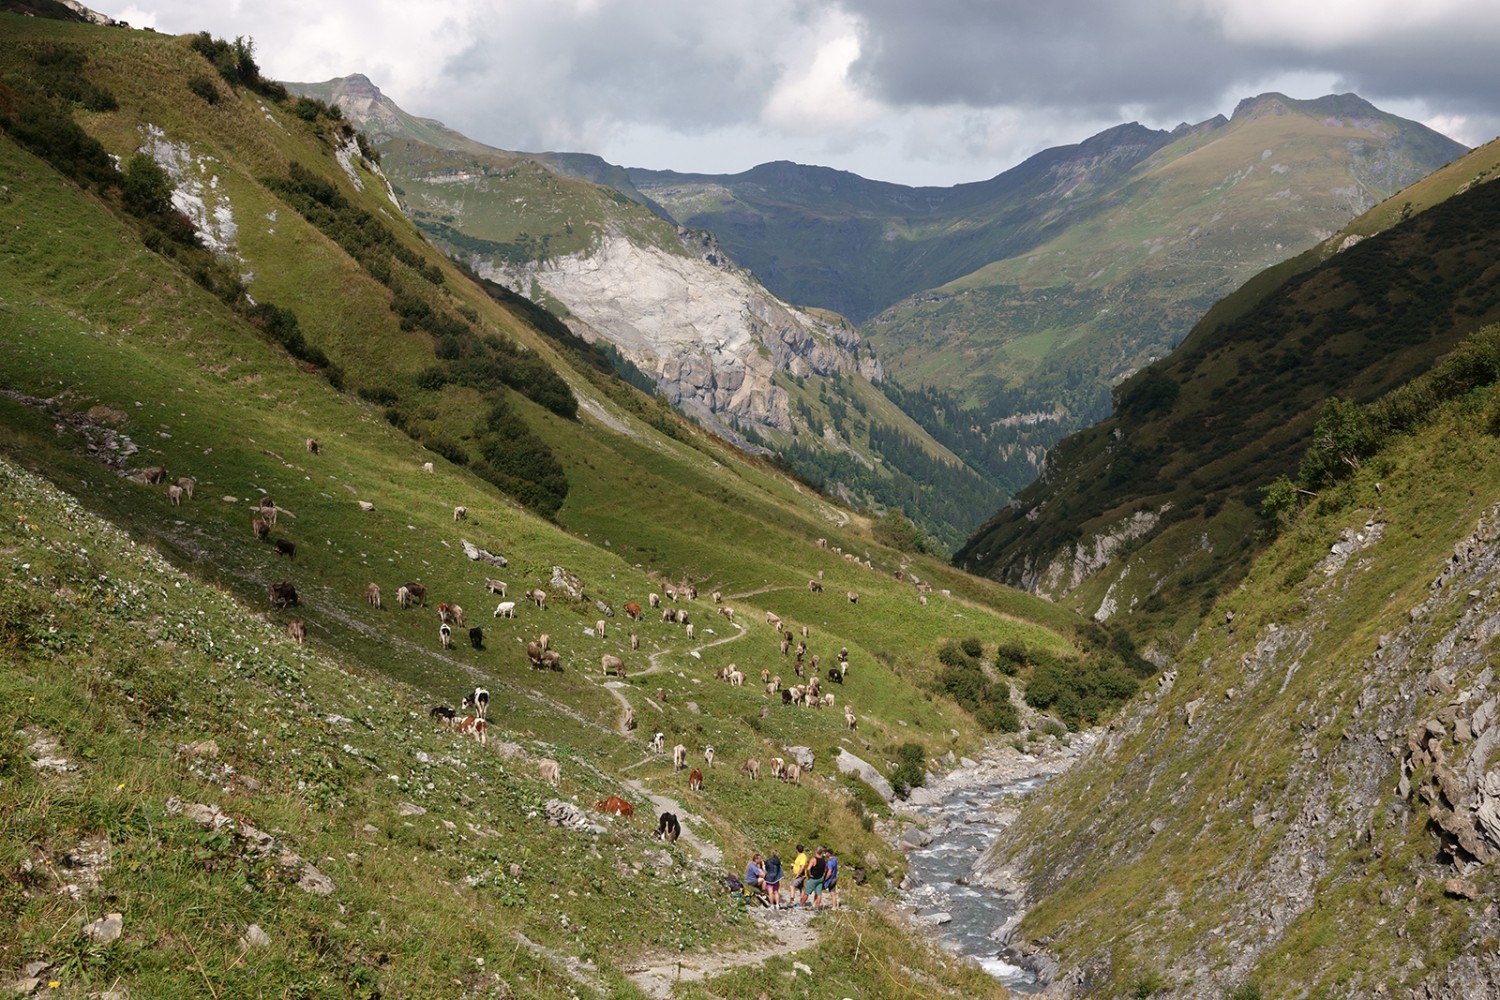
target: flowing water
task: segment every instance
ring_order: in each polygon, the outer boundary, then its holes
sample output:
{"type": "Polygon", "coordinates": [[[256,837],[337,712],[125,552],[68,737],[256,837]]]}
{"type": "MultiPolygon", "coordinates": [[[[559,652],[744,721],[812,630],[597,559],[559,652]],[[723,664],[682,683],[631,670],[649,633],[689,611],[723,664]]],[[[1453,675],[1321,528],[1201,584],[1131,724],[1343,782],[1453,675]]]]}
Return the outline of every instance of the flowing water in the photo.
{"type": "Polygon", "coordinates": [[[946,949],[973,960],[1015,993],[1029,993],[1041,989],[1033,974],[1001,957],[996,932],[1017,913],[1015,899],[971,881],[971,875],[1000,835],[1004,825],[996,811],[1006,799],[1028,793],[1046,783],[1051,774],[1034,774],[988,784],[961,784],[947,791],[935,804],[910,808],[928,821],[930,831],[940,831],[929,845],[908,850],[908,871],[916,885],[906,894],[907,902],[918,907],[918,920],[946,912],[952,920],[934,925],[933,934],[946,949]]]}

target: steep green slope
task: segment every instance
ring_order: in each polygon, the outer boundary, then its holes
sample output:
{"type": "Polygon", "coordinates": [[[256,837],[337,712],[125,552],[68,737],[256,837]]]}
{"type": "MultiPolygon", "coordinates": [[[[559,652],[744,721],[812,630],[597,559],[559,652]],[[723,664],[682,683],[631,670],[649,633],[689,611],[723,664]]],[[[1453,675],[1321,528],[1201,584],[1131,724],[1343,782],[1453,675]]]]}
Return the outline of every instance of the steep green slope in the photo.
{"type": "Polygon", "coordinates": [[[900,879],[901,859],[872,832],[887,807],[829,764],[842,747],[884,768],[911,741],[934,755],[975,745],[981,725],[940,691],[938,647],[962,637],[1088,671],[1121,662],[1104,635],[1060,608],[876,542],[871,524],[683,421],[600,369],[587,349],[547,335],[435,253],[386,198],[382,178],[329,110],[220,77],[190,39],[1,16],[0,78],[7,86],[0,146],[0,422],[5,494],[0,629],[6,660],[0,822],[7,825],[0,968],[17,974],[34,959],[76,994],[117,983],[137,996],[234,995],[253,975],[266,992],[422,994],[425,985],[541,995],[635,995],[621,969],[644,954],[734,946],[755,932],[711,890],[755,846],[827,839],[870,871],[849,915],[823,921],[830,960],[863,995],[892,995],[887,960],[910,965],[944,994],[986,989],[863,905],[900,879]],[[850,650],[851,678],[834,692],[860,725],[712,679],[723,665],[793,676],[765,617],[809,628],[810,653],[850,650]],[[167,801],[217,804],[318,865],[337,887],[329,898],[305,896],[226,830],[200,832],[167,801]],[[487,752],[429,723],[426,705],[456,700],[478,682],[495,694],[487,752]],[[596,836],[549,828],[537,809],[552,794],[588,806],[614,792],[640,810],[596,836]],[[74,896],[54,893],[45,871],[102,834],[118,862],[74,896]],[[818,763],[800,786],[730,776],[744,758],[787,755],[786,746],[810,747],[818,763]],[[654,730],[720,757],[700,795],[646,741],[654,730]],[[669,581],[695,581],[704,596],[681,602],[697,630],[623,612],[669,581]],[[483,641],[442,650],[433,604],[462,603],[483,641]],[[654,839],[651,794],[678,803],[692,837],[668,849],[654,839]],[[24,747],[51,745],[84,768],[55,782],[26,765],[24,747]],[[107,947],[77,937],[80,917],[125,912],[126,935],[107,947]],[[218,241],[213,251],[184,240],[163,188],[218,241]],[[266,495],[279,512],[270,537],[296,546],[284,555],[249,530],[266,495]],[[524,647],[546,632],[563,671],[531,670],[524,647]],[[271,932],[272,946],[252,963],[236,943],[252,921],[271,932]],[[145,469],[194,479],[194,492],[176,503],[145,469]],[[427,586],[427,607],[395,608],[395,590],[410,580],[427,586]],[[517,618],[492,618],[494,577],[507,581],[517,618]],[[533,780],[543,757],[563,762],[560,793],[533,780]],[[294,583],[297,607],[270,608],[269,586],[294,583]],[[215,738],[221,765],[176,747],[215,738]],[[600,677],[602,654],[623,657],[628,678],[600,677]],[[280,639],[297,619],[308,645],[295,651],[280,639]],[[468,557],[466,541],[505,558],[503,566],[468,557]],[[719,617],[706,595],[717,586],[736,618],[719,617]],[[550,592],[545,611],[518,596],[536,586],[550,592]],[[366,603],[370,582],[383,587],[384,607],[366,603]],[[621,899],[646,919],[618,920],[621,899]]]}
{"type": "Polygon", "coordinates": [[[1339,490],[1326,492],[1257,559],[1238,585],[1210,608],[1161,683],[1085,762],[1030,800],[999,861],[1027,880],[1028,911],[1015,942],[1042,942],[1080,993],[1095,996],[1488,996],[1500,991],[1495,895],[1500,826],[1497,822],[1495,636],[1500,633],[1500,449],[1494,342],[1500,329],[1489,329],[1487,355],[1490,384],[1431,409],[1417,434],[1396,436],[1339,490]]]}
{"type": "Polygon", "coordinates": [[[1278,475],[1294,471],[1326,399],[1336,395],[1366,402],[1424,371],[1464,335],[1500,317],[1492,271],[1500,224],[1500,187],[1475,181],[1491,177],[1500,148],[1491,143],[1443,172],[1451,196],[1368,240],[1337,234],[1323,247],[1246,285],[1214,309],[1176,352],[1120,386],[1115,416],[1064,441],[1050,454],[1047,473],[976,535],[957,558],[961,565],[1071,602],[1101,620],[1120,612],[1190,627],[1202,602],[1222,593],[1254,549],[1260,489],[1278,475]]]}

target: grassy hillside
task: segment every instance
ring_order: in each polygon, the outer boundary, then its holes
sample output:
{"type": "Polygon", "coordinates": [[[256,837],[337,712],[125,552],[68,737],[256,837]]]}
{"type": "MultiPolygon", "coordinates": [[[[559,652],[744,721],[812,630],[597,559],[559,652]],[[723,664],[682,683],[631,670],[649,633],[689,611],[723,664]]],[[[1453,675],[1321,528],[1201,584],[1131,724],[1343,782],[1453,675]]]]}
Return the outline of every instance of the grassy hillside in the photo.
{"type": "Polygon", "coordinates": [[[1048,786],[1028,804],[1001,860],[1030,881],[1031,908],[1016,939],[1043,942],[1091,996],[1488,996],[1500,988],[1493,900],[1500,831],[1481,816],[1493,800],[1496,691],[1493,666],[1500,555],[1496,548],[1500,402],[1491,383],[1428,409],[1416,433],[1395,435],[1339,488],[1324,491],[1255,561],[1238,586],[1213,604],[1160,686],[1084,765],[1048,786]]]}
{"type": "Polygon", "coordinates": [[[1062,442],[1050,455],[1047,475],[975,535],[958,560],[969,568],[1061,597],[1090,613],[1120,613],[1190,629],[1204,606],[1243,571],[1255,547],[1260,490],[1278,475],[1294,472],[1329,396],[1368,401],[1424,372],[1466,334],[1500,318],[1491,272],[1500,188],[1473,180],[1488,178],[1499,150],[1492,144],[1471,154],[1444,174],[1452,196],[1361,242],[1340,234],[1325,249],[1257,279],[1213,310],[1175,352],[1120,387],[1115,416],[1062,442]]]}
{"type": "MultiPolygon", "coordinates": [[[[826,839],[870,873],[847,914],[814,922],[842,988],[877,997],[915,975],[937,996],[995,992],[866,906],[901,878],[902,861],[872,830],[887,807],[829,762],[844,747],[884,769],[913,741],[931,757],[977,746],[981,724],[945,693],[938,649],[962,638],[1022,652],[1018,682],[1060,665],[1083,684],[1123,663],[1108,636],[1057,607],[880,543],[871,523],[677,418],[611,375],[586,348],[547,335],[435,253],[386,198],[382,177],[328,109],[220,75],[191,39],[1,16],[0,76],[7,88],[0,141],[0,328],[5,658],[0,822],[7,825],[0,968],[18,974],[36,960],[69,996],[117,983],[135,995],[338,994],[474,994],[630,996],[629,963],[705,947],[725,954],[762,935],[712,889],[753,848],[826,839]],[[834,692],[860,724],[712,680],[720,666],[792,675],[765,614],[808,628],[810,653],[850,649],[851,678],[834,692]],[[639,814],[596,835],[549,828],[537,810],[552,794],[588,807],[611,792],[635,802],[639,814]],[[456,700],[478,682],[495,693],[487,750],[431,724],[426,707],[456,700]],[[697,583],[693,628],[623,614],[666,581],[697,583]],[[785,755],[787,746],[811,747],[818,764],[799,787],[735,776],[745,758],[785,755]],[[203,829],[170,801],[211,804],[278,839],[274,866],[241,833],[203,829]],[[701,760],[708,744],[719,753],[701,795],[645,744],[657,728],[701,760]],[[439,648],[435,602],[459,603],[484,631],[482,647],[439,648]],[[653,794],[678,804],[691,837],[668,849],[655,841],[653,794]],[[186,238],[163,189],[216,227],[217,251],[186,238]],[[296,544],[290,557],[253,538],[250,519],[264,495],[280,510],[271,538],[296,544]],[[125,914],[125,934],[112,945],[87,944],[77,926],[113,910],[125,914]],[[523,646],[545,632],[564,659],[562,673],[532,671],[523,646]],[[196,482],[179,506],[138,474],[153,465],[196,482]],[[304,893],[284,845],[333,880],[332,896],[304,893]],[[506,580],[519,617],[493,619],[489,577],[506,580]],[[395,588],[410,580],[428,587],[428,608],[395,608],[395,588]],[[108,867],[80,875],[82,844],[110,843],[108,867]],[[27,762],[53,745],[78,770],[52,774],[27,762]],[[534,779],[542,757],[562,762],[560,794],[534,779]],[[270,608],[269,585],[294,583],[297,609],[270,608]],[[605,681],[597,664],[606,652],[623,656],[629,677],[605,681]],[[236,944],[252,922],[271,935],[264,952],[236,944]],[[505,557],[504,567],[466,558],[465,541],[505,557]],[[305,648],[282,638],[294,617],[306,624],[305,648]],[[706,598],[717,588],[736,612],[732,624],[706,598]],[[534,586],[551,594],[543,611],[518,596],[534,586]],[[383,609],[365,603],[369,582],[384,588],[383,609]],[[80,885],[59,895],[51,870],[80,885]],[[934,588],[919,604],[914,577],[934,588]]],[[[737,975],[776,995],[808,995],[784,957],[737,975]]]]}

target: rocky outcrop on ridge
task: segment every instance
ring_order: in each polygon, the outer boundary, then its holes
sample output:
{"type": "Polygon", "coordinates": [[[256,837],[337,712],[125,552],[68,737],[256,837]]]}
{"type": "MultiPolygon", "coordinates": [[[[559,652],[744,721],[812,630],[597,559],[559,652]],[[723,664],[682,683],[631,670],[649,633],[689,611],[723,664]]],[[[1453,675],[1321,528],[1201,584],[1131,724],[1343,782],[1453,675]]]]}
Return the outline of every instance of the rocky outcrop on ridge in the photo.
{"type": "Polygon", "coordinates": [[[709,237],[683,230],[678,234],[687,253],[674,253],[611,233],[587,252],[517,265],[474,259],[470,263],[484,277],[528,295],[536,288],[567,305],[570,325],[585,339],[609,341],[640,369],[655,377],[671,402],[707,423],[722,425],[729,420],[786,431],[792,430],[792,410],[788,393],[774,382],[779,373],[800,376],[859,373],[873,382],[883,379],[882,367],[849,324],[821,318],[787,305],[765,290],[749,273],[729,263],[709,237]]]}

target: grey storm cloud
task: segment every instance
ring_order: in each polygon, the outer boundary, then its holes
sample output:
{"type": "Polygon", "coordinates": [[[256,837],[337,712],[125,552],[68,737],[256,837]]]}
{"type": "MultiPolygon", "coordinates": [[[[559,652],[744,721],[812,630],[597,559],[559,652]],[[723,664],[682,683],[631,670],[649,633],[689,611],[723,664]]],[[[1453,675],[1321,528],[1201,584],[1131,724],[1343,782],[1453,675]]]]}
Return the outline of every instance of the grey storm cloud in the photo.
{"type": "Polygon", "coordinates": [[[918,5],[901,0],[842,0],[861,25],[861,56],[850,71],[871,93],[892,104],[1086,108],[1097,113],[1132,105],[1165,113],[1280,74],[1301,73],[1325,75],[1368,98],[1407,99],[1493,112],[1500,76],[1495,18],[1460,16],[1409,26],[1393,18],[1384,32],[1330,44],[1320,43],[1314,18],[1309,15],[1305,32],[1281,18],[1281,31],[1239,39],[1229,27],[1237,8],[1255,9],[1236,0],[1192,3],[1181,0],[1058,0],[938,0],[918,5]]]}

